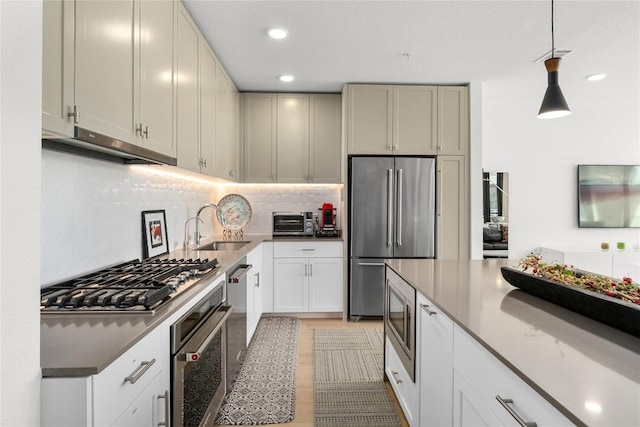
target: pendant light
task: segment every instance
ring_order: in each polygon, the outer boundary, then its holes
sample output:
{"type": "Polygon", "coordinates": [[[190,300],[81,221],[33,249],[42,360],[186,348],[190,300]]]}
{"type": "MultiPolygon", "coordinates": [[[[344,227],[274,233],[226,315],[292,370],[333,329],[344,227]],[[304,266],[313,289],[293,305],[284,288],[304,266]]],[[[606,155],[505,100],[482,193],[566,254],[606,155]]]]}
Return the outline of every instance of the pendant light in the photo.
{"type": "Polygon", "coordinates": [[[555,55],[553,14],[554,10],[554,1],[551,0],[551,34],[552,44],[551,57],[545,61],[545,65],[548,75],[548,85],[538,114],[538,118],[545,119],[562,117],[571,113],[558,83],[558,70],[560,62],[560,58],[556,58],[555,55]]]}

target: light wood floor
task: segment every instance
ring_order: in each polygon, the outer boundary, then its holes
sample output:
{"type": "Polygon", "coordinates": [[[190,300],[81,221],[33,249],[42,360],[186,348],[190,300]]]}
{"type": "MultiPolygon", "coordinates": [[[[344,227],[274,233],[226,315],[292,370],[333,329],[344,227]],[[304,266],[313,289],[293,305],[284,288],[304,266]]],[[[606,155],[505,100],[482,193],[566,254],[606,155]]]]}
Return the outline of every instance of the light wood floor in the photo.
{"type": "MultiPolygon", "coordinates": [[[[295,417],[290,423],[282,424],[274,424],[274,426],[314,426],[314,403],[313,394],[314,390],[313,381],[313,329],[319,329],[342,328],[382,328],[382,321],[374,321],[362,320],[358,322],[349,322],[338,319],[301,319],[301,326],[298,359],[295,417]]],[[[395,408],[403,427],[409,427],[393,393],[390,384],[386,383],[387,389],[392,399],[395,408]]]]}

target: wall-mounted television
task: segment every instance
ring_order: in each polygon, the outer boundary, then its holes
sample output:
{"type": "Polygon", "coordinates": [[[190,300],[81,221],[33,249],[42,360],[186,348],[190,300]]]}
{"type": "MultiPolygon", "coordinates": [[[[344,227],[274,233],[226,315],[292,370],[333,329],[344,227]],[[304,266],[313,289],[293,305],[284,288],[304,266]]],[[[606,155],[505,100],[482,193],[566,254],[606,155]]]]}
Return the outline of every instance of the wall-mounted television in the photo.
{"type": "Polygon", "coordinates": [[[578,214],[579,228],[617,228],[640,227],[640,165],[578,165],[578,214]]]}

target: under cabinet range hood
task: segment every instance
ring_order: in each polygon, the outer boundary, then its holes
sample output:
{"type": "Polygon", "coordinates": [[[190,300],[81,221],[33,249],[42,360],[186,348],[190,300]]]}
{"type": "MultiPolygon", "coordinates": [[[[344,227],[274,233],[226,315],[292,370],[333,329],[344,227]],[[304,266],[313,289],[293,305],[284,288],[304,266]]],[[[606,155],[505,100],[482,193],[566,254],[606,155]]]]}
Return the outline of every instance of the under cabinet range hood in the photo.
{"type": "Polygon", "coordinates": [[[159,164],[177,166],[177,159],[167,155],[155,152],[146,148],[103,135],[98,133],[75,126],[74,131],[74,138],[62,137],[52,134],[43,132],[42,147],[48,149],[67,152],[79,155],[130,164],[159,164]]]}

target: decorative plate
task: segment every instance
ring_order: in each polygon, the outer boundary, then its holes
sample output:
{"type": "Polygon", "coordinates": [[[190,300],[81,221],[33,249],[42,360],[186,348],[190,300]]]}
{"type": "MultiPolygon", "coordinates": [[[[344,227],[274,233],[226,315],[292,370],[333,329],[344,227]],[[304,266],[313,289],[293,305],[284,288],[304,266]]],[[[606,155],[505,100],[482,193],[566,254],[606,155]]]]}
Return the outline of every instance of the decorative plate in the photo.
{"type": "Polygon", "coordinates": [[[236,194],[230,194],[223,197],[218,203],[217,218],[222,227],[229,230],[236,230],[244,228],[251,221],[252,211],[250,204],[243,196],[236,194]]]}

